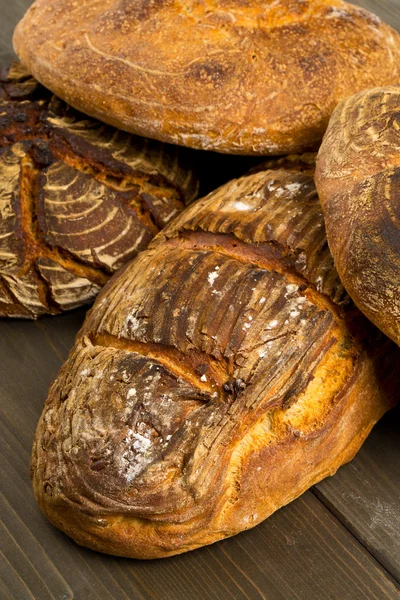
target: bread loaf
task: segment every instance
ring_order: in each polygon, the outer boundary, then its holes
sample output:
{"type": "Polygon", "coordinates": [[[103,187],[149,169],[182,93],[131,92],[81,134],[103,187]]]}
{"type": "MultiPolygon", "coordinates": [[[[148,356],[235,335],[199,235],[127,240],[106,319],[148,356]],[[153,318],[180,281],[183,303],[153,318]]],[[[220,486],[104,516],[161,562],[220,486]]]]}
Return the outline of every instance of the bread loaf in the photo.
{"type": "Polygon", "coordinates": [[[110,124],[134,133],[165,141],[196,148],[236,154],[276,155],[316,148],[319,144],[333,109],[341,99],[368,87],[400,83],[400,36],[373,14],[339,0],[209,0],[205,1],[91,0],[36,0],[15,31],[14,47],[21,60],[45,86],[80,110],[110,124]]]}
{"type": "Polygon", "coordinates": [[[184,160],[183,151],[121,132],[79,114],[49,93],[19,65],[15,65],[0,76],[0,316],[37,317],[45,313],[55,314],[91,301],[112,273],[146,247],[151,240],[197,194],[197,179],[184,160]]]}
{"type": "Polygon", "coordinates": [[[140,558],[157,558],[184,552],[252,527],[352,458],[376,421],[394,404],[399,382],[396,365],[400,350],[372,326],[350,302],[338,277],[327,246],[322,214],[311,175],[293,165],[291,171],[277,167],[233,181],[188,208],[152,242],[151,246],[107,284],[90,312],[67,361],[50,390],[34,441],[31,476],[37,501],[49,520],[79,543],[102,552],[140,558]]]}
{"type": "Polygon", "coordinates": [[[400,145],[399,120],[400,86],[365,91],[347,100],[338,107],[334,114],[319,154],[316,180],[325,214],[328,239],[337,268],[349,294],[357,305],[371,321],[396,342],[400,345],[400,145]]]}

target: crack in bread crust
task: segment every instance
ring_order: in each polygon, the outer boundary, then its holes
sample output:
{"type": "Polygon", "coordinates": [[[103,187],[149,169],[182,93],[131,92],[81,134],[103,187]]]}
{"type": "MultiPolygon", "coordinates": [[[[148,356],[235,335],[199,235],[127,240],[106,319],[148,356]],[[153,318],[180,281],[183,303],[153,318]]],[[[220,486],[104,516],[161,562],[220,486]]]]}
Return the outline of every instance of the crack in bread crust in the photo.
{"type": "Polygon", "coordinates": [[[310,302],[324,310],[329,310],[338,315],[344,316],[341,304],[347,304],[349,299],[345,296],[340,298],[337,303],[328,296],[317,289],[316,285],[309,281],[296,267],[297,252],[292,253],[289,248],[284,248],[271,242],[262,243],[255,245],[243,241],[231,234],[217,234],[197,229],[193,231],[181,231],[177,237],[168,238],[164,247],[190,248],[197,252],[210,251],[226,256],[243,263],[278,273],[284,276],[288,283],[297,286],[310,302]]]}
{"type": "Polygon", "coordinates": [[[197,387],[204,392],[214,393],[219,388],[221,389],[228,379],[225,369],[221,369],[221,366],[207,354],[192,353],[188,355],[181,353],[174,348],[153,343],[146,343],[129,340],[103,333],[96,335],[90,337],[92,344],[96,346],[103,346],[109,348],[120,349],[146,356],[159,362],[165,366],[175,374],[178,378],[182,378],[192,385],[197,387]],[[204,382],[204,376],[207,372],[206,380],[204,382]]]}

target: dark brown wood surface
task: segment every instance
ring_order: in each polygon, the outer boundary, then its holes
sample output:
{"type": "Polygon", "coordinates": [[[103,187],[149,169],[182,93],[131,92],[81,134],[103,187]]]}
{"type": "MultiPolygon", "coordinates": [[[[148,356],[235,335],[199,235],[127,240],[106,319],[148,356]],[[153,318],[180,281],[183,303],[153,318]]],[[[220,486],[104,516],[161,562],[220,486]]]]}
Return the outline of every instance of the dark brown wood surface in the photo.
{"type": "MultiPolygon", "coordinates": [[[[59,317],[45,318],[35,323],[7,320],[0,320],[0,468],[1,486],[0,509],[0,599],[83,599],[186,599],[350,600],[391,599],[400,598],[400,409],[393,411],[378,424],[354,461],[253,530],[195,552],[162,561],[144,562],[104,556],[79,547],[50,525],[41,514],[32,495],[29,478],[30,449],[37,421],[50,384],[67,355],[86,312],[82,309],[59,317]]],[[[11,41],[12,29],[29,4],[30,0],[0,0],[0,63],[5,64],[12,58],[11,41]]],[[[400,0],[362,0],[358,2],[400,29],[400,0]]],[[[246,161],[221,157],[206,158],[214,173],[214,182],[234,176],[248,168],[246,161]]]]}

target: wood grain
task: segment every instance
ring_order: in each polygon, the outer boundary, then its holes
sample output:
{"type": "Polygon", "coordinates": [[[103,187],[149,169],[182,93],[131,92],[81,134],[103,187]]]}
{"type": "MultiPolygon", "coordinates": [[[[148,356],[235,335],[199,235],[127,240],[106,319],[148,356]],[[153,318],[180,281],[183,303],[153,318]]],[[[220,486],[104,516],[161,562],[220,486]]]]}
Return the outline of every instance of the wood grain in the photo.
{"type": "Polygon", "coordinates": [[[319,484],[313,491],[316,495],[340,520],[352,533],[399,582],[400,580],[400,428],[400,409],[395,409],[374,430],[365,446],[351,463],[339,471],[334,478],[329,478],[319,484]]]}
{"type": "Polygon", "coordinates": [[[29,460],[31,443],[43,397],[63,360],[83,319],[84,310],[53,318],[45,318],[37,323],[2,322],[0,330],[0,379],[3,383],[1,390],[0,436],[2,440],[1,474],[3,498],[0,510],[6,534],[1,536],[4,561],[0,569],[6,598],[90,598],[130,598],[163,599],[178,598],[231,599],[342,598],[352,600],[356,598],[397,598],[396,588],[385,572],[368,553],[321,503],[309,492],[257,528],[221,543],[181,557],[155,562],[132,561],[105,556],[80,548],[47,523],[38,510],[32,496],[27,467],[29,460]],[[26,373],[18,379],[7,374],[26,373]]]}
{"type": "MultiPolygon", "coordinates": [[[[377,426],[354,461],[315,489],[318,499],[309,492],[255,529],[223,542],[185,556],[149,563],[112,558],[79,548],[45,521],[37,508],[31,491],[28,470],[32,438],[49,385],[68,353],[84,317],[84,310],[52,318],[46,318],[36,323],[0,321],[0,417],[2,504],[0,509],[5,533],[1,532],[0,597],[6,599],[109,599],[245,599],[332,599],[399,598],[399,593],[386,569],[399,579],[399,543],[400,527],[398,519],[400,478],[400,411],[394,411],[377,426]]],[[[10,42],[12,29],[29,4],[29,0],[0,0],[0,62],[5,64],[12,55],[10,42]]],[[[223,170],[219,168],[218,157],[211,155],[203,159],[216,182],[241,174],[247,167],[243,161],[223,156],[223,170]]],[[[356,3],[366,7],[400,29],[400,3],[396,0],[365,0],[356,3]]]]}

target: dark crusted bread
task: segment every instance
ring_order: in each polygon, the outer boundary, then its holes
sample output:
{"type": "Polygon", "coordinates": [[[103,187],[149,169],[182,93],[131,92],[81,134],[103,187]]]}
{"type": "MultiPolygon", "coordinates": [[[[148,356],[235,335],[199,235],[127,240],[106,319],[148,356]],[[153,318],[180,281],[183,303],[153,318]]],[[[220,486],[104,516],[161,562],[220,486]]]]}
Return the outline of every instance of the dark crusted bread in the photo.
{"type": "Polygon", "coordinates": [[[73,106],[103,121],[131,132],[178,144],[226,153],[272,155],[316,149],[334,108],[341,99],[368,87],[400,83],[400,36],[373,14],[339,0],[183,0],[79,0],[36,0],[15,31],[14,46],[21,60],[42,83],[73,106]]]}
{"type": "Polygon", "coordinates": [[[396,342],[400,346],[400,125],[399,120],[400,86],[365,91],[347,100],[338,107],[333,116],[319,154],[316,180],[325,216],[328,240],[337,268],[349,294],[357,305],[371,321],[396,342]]]}
{"type": "Polygon", "coordinates": [[[46,90],[17,63],[0,75],[0,316],[35,318],[45,313],[55,314],[91,301],[112,273],[146,247],[155,235],[193,199],[197,192],[197,181],[192,171],[185,162],[182,150],[121,132],[77,113],[46,90]]]}
{"type": "Polygon", "coordinates": [[[35,437],[31,473],[35,495],[43,512],[51,522],[81,544],[103,552],[141,558],[158,558],[186,551],[251,528],[353,457],[377,420],[395,403],[399,382],[397,365],[400,350],[377,330],[352,306],[339,280],[326,241],[323,219],[312,176],[291,162],[292,171],[277,168],[232,181],[189,208],[154,240],[151,246],[107,284],[89,314],[66,364],[51,388],[35,437]]]}

